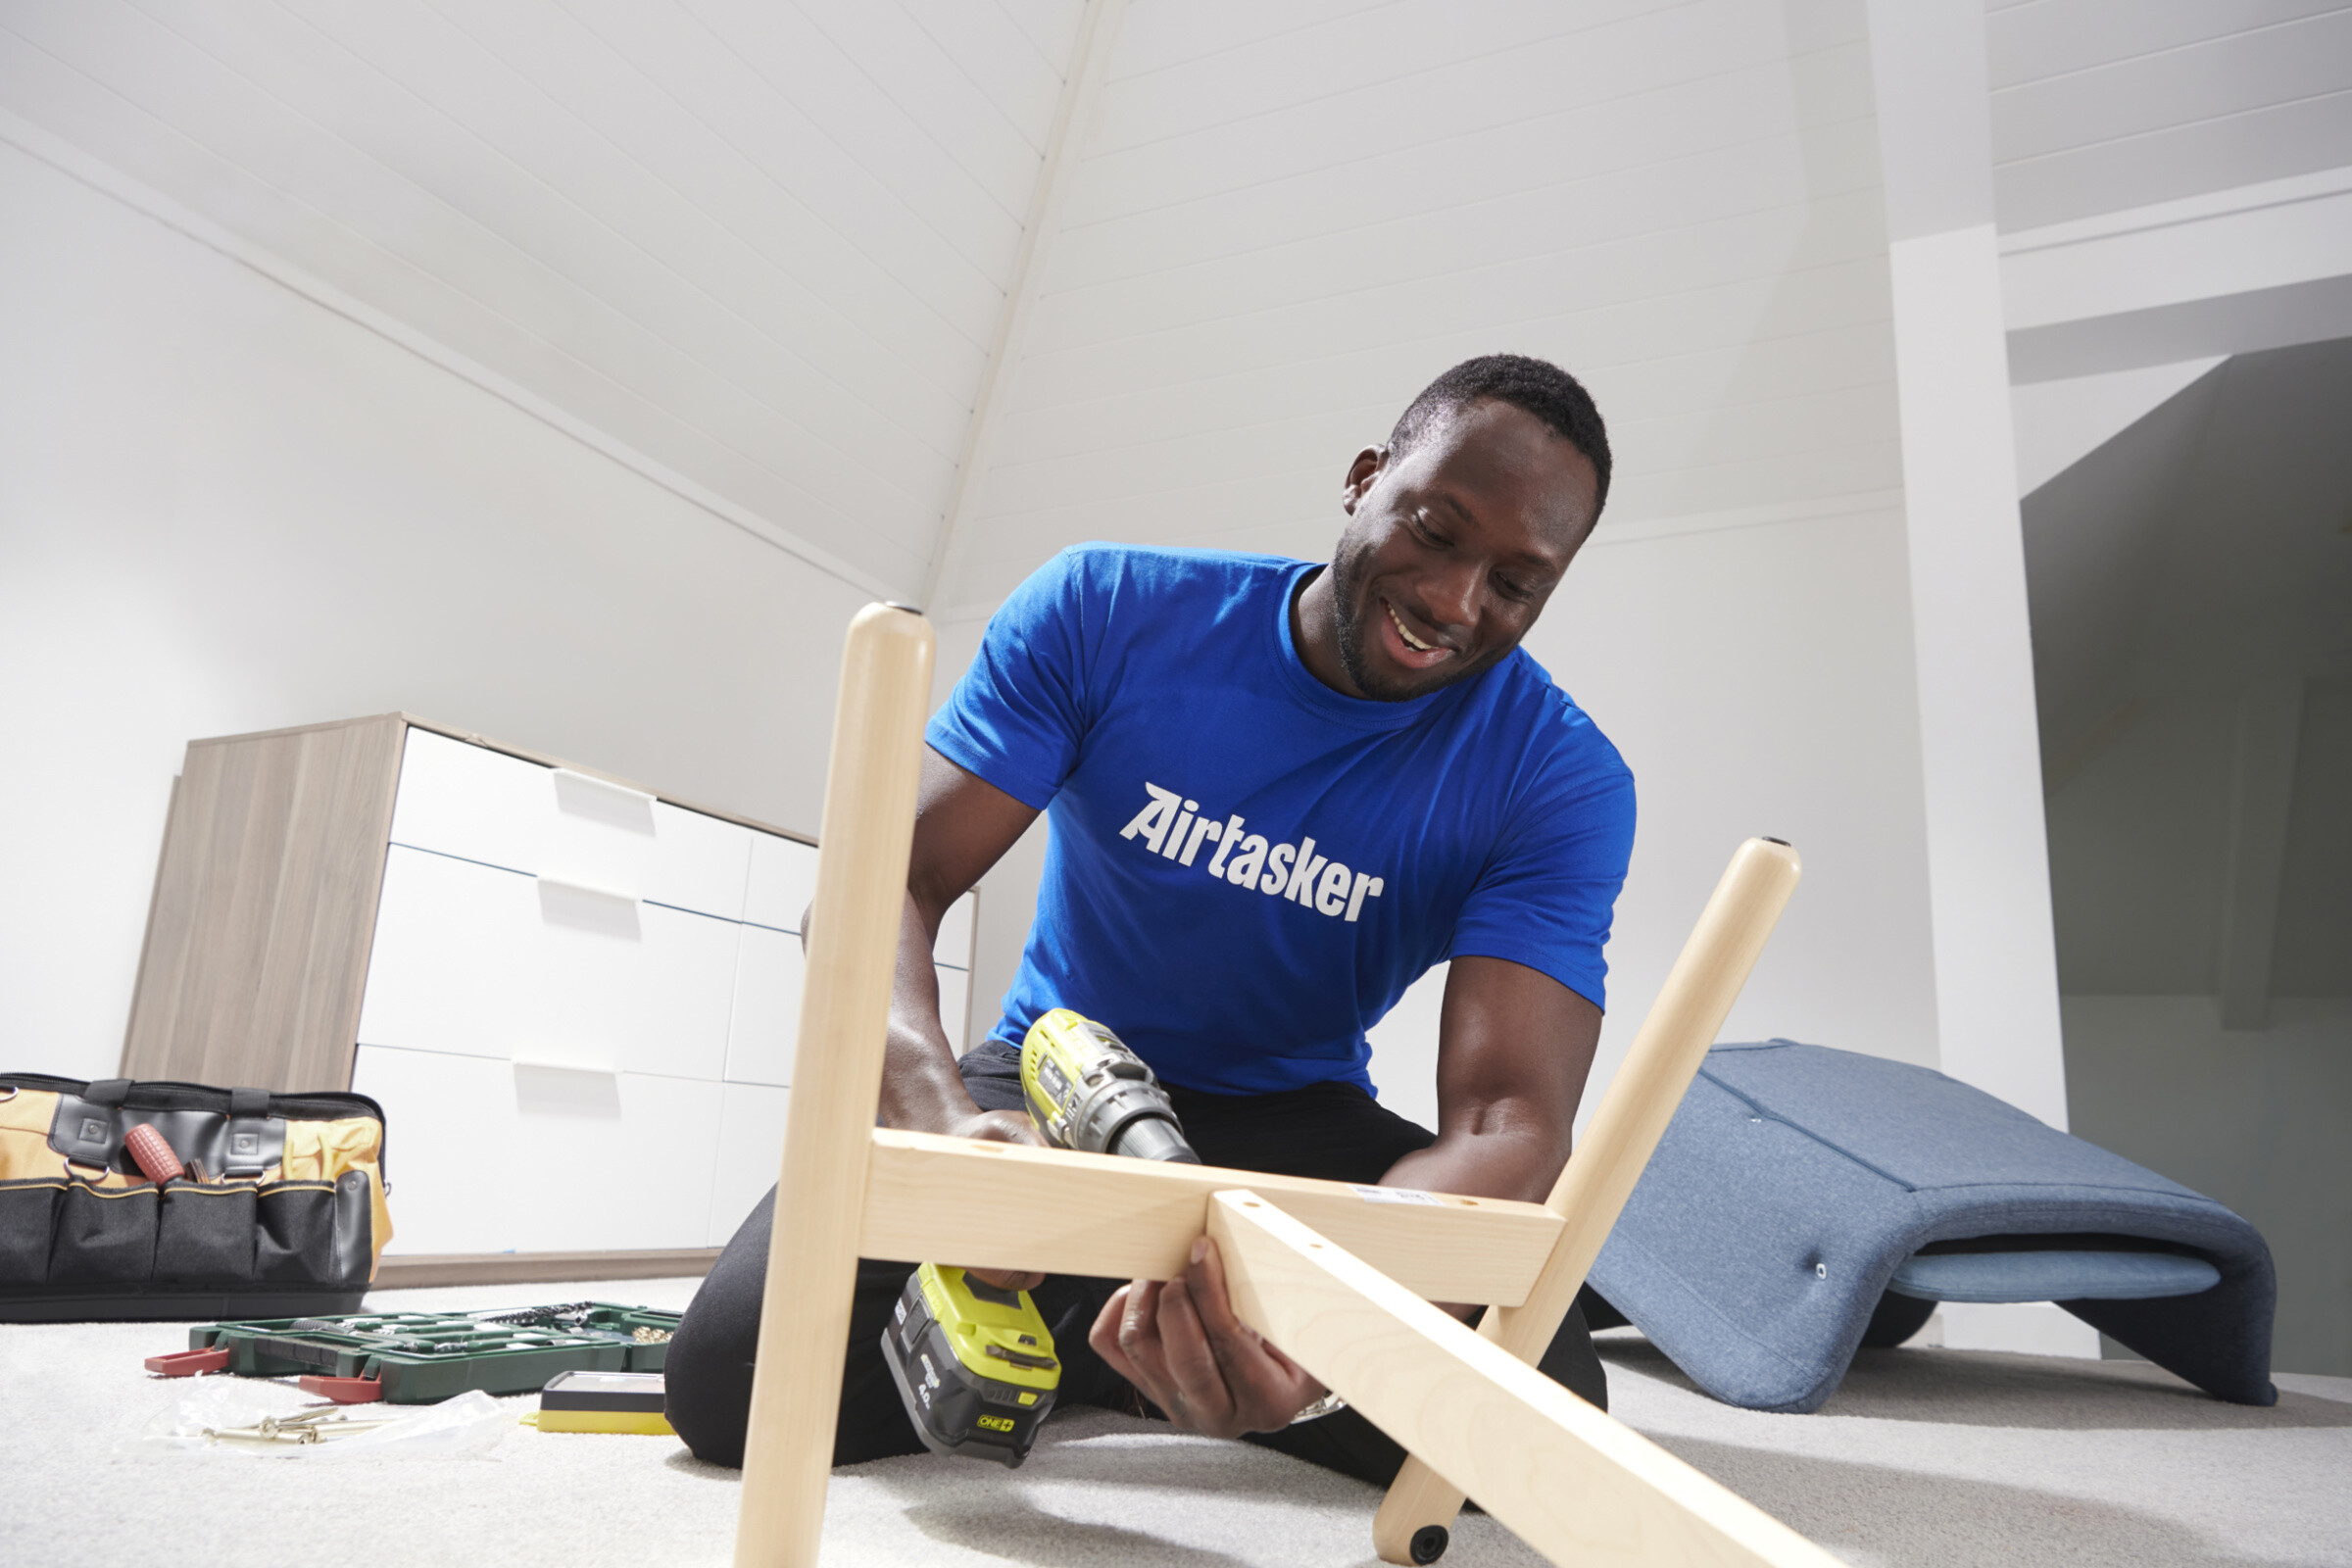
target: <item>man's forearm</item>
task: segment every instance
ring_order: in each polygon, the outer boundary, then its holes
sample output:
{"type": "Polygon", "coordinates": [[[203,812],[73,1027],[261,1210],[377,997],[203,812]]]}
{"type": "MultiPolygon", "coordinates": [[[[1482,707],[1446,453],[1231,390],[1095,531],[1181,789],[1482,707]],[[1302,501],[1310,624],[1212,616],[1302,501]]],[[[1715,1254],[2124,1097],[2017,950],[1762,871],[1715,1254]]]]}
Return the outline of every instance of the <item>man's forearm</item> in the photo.
{"type": "Polygon", "coordinates": [[[893,991],[880,1103],[881,1118],[887,1126],[924,1131],[943,1131],[977,1114],[977,1107],[963,1086],[940,1014],[936,970],[932,960],[934,917],[928,920],[911,893],[905,904],[893,991]]]}
{"type": "Polygon", "coordinates": [[[1479,1125],[1446,1133],[1428,1148],[1401,1157],[1383,1175],[1382,1184],[1441,1192],[1541,1202],[1547,1197],[1568,1155],[1569,1132],[1534,1115],[1513,1115],[1493,1106],[1477,1119],[1479,1125]]]}
{"type": "MultiPolygon", "coordinates": [[[[1381,1184],[1481,1197],[1539,1201],[1545,1200],[1566,1156],[1566,1135],[1525,1119],[1516,1123],[1495,1117],[1492,1125],[1477,1131],[1458,1132],[1395,1162],[1384,1175],[1381,1184]]],[[[1476,1319],[1476,1304],[1440,1302],[1441,1306],[1465,1322],[1476,1319]]]]}

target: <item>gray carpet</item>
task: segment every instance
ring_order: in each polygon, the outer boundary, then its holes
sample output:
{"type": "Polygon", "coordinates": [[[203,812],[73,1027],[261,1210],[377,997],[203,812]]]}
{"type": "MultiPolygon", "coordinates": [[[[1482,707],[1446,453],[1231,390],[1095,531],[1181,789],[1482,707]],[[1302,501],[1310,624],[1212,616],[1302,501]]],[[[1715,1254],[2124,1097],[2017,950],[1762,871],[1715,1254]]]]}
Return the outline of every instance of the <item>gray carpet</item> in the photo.
{"type": "MultiPolygon", "coordinates": [[[[2151,1367],[1933,1349],[1866,1352],[1841,1392],[1816,1416],[1766,1416],[1715,1404],[1638,1338],[1604,1338],[1617,1414],[1854,1564],[2352,1565],[2352,1379],[2283,1377],[2280,1405],[2259,1411],[2216,1403],[2151,1367]]],[[[179,1568],[239,1568],[284,1556],[393,1568],[469,1562],[582,1565],[720,1564],[728,1561],[737,1494],[736,1473],[700,1465],[670,1439],[509,1432],[485,1459],[403,1459],[153,1452],[138,1436],[192,1390],[143,1374],[140,1359],[186,1342],[174,1325],[0,1326],[0,1469],[10,1505],[0,1509],[0,1562],[29,1565],[159,1560],[179,1568]]],[[[1102,1411],[1058,1417],[1021,1471],[920,1456],[843,1469],[832,1482],[824,1558],[848,1568],[1025,1563],[1056,1568],[1221,1568],[1368,1564],[1375,1490],[1242,1445],[1209,1442],[1102,1411]]],[[[682,1306],[693,1281],[383,1293],[370,1305],[471,1307],[592,1298],[682,1306]]],[[[1539,1560],[1490,1520],[1465,1516],[1446,1564],[1518,1567],[1539,1560]]]]}

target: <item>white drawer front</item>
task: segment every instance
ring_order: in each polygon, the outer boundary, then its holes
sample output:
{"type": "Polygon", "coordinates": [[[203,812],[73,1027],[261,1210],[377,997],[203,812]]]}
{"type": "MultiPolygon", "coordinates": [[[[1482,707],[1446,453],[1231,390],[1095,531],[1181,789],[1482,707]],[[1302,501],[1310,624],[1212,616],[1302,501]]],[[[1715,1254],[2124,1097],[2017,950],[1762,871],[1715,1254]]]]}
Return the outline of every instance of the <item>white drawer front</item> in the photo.
{"type": "MultiPolygon", "coordinates": [[[[746,924],[740,930],[733,1011],[729,1027],[725,1074],[726,1081],[785,1087],[791,1081],[805,974],[805,960],[800,936],[746,924]]],[[[953,1050],[962,1054],[968,1018],[969,977],[961,970],[941,964],[936,968],[943,1023],[953,1050]]]]}
{"type": "Polygon", "coordinates": [[[532,1177],[515,1185],[516,1249],[523,1251],[614,1250],[702,1247],[705,1243],[722,1106],[719,1084],[622,1072],[611,1074],[515,1064],[511,1070],[516,1134],[512,1167],[532,1177]]]}
{"type": "Polygon", "coordinates": [[[969,996],[968,976],[964,971],[941,965],[937,970],[941,1020],[952,1050],[958,1057],[968,1049],[969,996]]]}
{"type": "Polygon", "coordinates": [[[397,1254],[701,1248],[710,1222],[711,1183],[721,1132],[720,1086],[664,1078],[534,1067],[444,1054],[361,1046],[355,1058],[354,1087],[385,1106],[394,1237],[387,1250],[397,1254]]]}
{"type": "Polygon", "coordinates": [[[362,1044],[504,1058],[540,1030],[541,966],[537,932],[540,916],[536,882],[528,876],[394,845],[387,857],[358,1037],[362,1044]]]}
{"type": "Polygon", "coordinates": [[[937,962],[966,970],[971,964],[977,893],[967,893],[949,907],[943,914],[934,944],[934,957],[937,962]]]}
{"type": "Polygon", "coordinates": [[[646,900],[731,920],[741,920],[745,903],[753,840],[761,836],[753,829],[657,800],[653,805],[656,853],[640,891],[646,900]]]}
{"type": "Polygon", "coordinates": [[[762,925],[796,933],[814,895],[817,851],[812,847],[766,833],[754,833],[743,919],[762,925]]]}
{"type": "Polygon", "coordinates": [[[728,1081],[781,1086],[789,1084],[800,1013],[805,962],[799,935],[748,924],[741,927],[725,1072],[728,1081]]]}
{"type": "Polygon", "coordinates": [[[736,963],[736,924],[397,846],[390,849],[360,1029],[363,1043],[585,1068],[645,1072],[716,1081],[723,1071],[736,963]]]}
{"type": "Polygon", "coordinates": [[[378,1101],[385,1112],[385,1153],[394,1235],[386,1250],[392,1254],[501,1252],[517,1246],[519,1215],[505,1200],[515,1185],[508,1160],[515,1138],[515,1111],[511,1067],[505,1062],[439,1053],[403,1051],[361,1045],[355,1054],[352,1088],[378,1101]]]}
{"type": "Polygon", "coordinates": [[[424,730],[409,729],[391,835],[391,842],[733,919],[741,918],[754,831],[586,774],[552,768],[424,730]]]}
{"type": "Polygon", "coordinates": [[[391,831],[392,841],[527,873],[537,871],[544,859],[547,805],[552,793],[548,767],[416,727],[408,728],[391,831]]]}
{"type": "Polygon", "coordinates": [[[788,1089],[753,1084],[721,1085],[722,1110],[705,1246],[725,1246],[754,1207],[778,1180],[789,1102],[788,1089]]]}

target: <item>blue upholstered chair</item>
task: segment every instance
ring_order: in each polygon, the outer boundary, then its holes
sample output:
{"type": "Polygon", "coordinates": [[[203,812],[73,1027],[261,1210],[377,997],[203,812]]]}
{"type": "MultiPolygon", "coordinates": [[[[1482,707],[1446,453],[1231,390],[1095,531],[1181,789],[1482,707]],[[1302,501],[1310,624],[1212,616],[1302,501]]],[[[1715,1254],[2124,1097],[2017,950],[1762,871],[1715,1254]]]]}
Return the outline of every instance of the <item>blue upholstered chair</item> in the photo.
{"type": "Polygon", "coordinates": [[[1936,1072],[1857,1054],[1777,1040],[1712,1050],[1590,1275],[1592,1288],[1706,1391],[1736,1406],[1812,1412],[1838,1388],[1857,1347],[1898,1345],[1922,1326],[1938,1301],[2053,1301],[2150,1360],[2225,1400],[2265,1406],[2278,1399],[2268,1372],[2276,1284],[2268,1248],[2253,1227],[2219,1203],[1936,1072]]]}

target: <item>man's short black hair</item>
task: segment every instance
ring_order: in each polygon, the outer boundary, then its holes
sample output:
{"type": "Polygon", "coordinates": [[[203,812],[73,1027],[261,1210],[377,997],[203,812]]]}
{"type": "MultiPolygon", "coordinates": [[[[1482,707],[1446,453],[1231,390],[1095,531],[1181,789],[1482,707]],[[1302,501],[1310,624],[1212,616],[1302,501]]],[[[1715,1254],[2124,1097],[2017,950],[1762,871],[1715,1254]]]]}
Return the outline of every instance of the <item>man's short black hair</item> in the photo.
{"type": "Polygon", "coordinates": [[[1532,415],[1568,441],[1592,464],[1596,473],[1595,517],[1605,503],[1611,479],[1612,461],[1603,420],[1590,394],[1573,375],[1546,361],[1519,355],[1497,354],[1469,359],[1446,370],[1419,394],[1398,418],[1390,436],[1392,459],[1403,457],[1434,427],[1463,407],[1483,399],[1503,402],[1532,415]]]}

